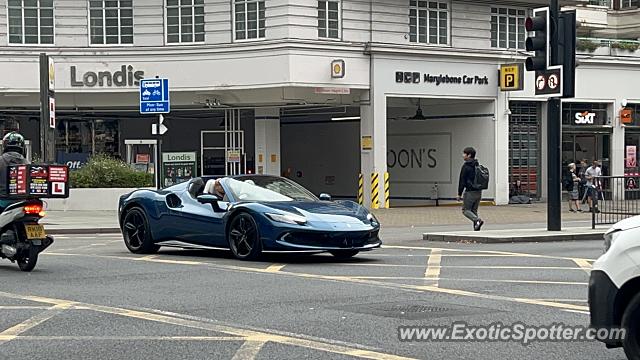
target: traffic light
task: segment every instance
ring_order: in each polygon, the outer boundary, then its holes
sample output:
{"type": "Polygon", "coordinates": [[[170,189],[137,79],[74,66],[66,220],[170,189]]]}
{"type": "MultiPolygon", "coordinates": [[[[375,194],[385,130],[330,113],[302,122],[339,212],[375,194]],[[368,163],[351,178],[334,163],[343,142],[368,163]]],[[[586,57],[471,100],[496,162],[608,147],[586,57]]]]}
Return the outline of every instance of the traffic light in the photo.
{"type": "Polygon", "coordinates": [[[532,57],[528,57],[525,61],[525,66],[527,71],[537,71],[546,70],[550,63],[550,39],[551,25],[549,8],[535,9],[533,17],[528,17],[525,22],[525,29],[529,32],[535,32],[534,36],[527,37],[525,44],[526,51],[535,51],[535,55],[532,57]]]}

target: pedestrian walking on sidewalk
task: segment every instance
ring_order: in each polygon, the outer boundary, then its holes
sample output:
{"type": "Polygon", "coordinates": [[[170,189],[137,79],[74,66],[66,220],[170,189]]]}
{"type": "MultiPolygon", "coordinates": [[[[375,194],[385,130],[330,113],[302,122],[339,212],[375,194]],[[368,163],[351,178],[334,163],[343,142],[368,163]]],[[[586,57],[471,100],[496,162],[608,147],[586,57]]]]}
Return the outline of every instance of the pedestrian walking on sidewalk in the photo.
{"type": "Polygon", "coordinates": [[[586,195],[588,197],[589,207],[589,211],[592,212],[599,213],[598,204],[598,199],[599,191],[601,188],[601,183],[599,178],[602,176],[602,171],[599,163],[597,160],[593,160],[592,166],[591,166],[586,170],[585,175],[587,181],[586,188],[587,186],[586,195]]]}
{"type": "Polygon", "coordinates": [[[569,210],[572,212],[582,212],[579,202],[579,193],[578,189],[580,181],[580,178],[576,174],[576,163],[570,163],[566,172],[563,180],[563,184],[569,196],[569,210]],[[574,210],[573,205],[576,205],[574,210]]]}
{"type": "Polygon", "coordinates": [[[463,201],[463,215],[473,222],[474,231],[479,231],[485,222],[478,216],[478,209],[482,196],[482,190],[488,187],[489,174],[485,167],[479,164],[479,162],[475,159],[476,151],[473,147],[468,147],[463,150],[463,155],[464,163],[461,169],[459,180],[459,184],[457,198],[458,202],[463,201]]]}

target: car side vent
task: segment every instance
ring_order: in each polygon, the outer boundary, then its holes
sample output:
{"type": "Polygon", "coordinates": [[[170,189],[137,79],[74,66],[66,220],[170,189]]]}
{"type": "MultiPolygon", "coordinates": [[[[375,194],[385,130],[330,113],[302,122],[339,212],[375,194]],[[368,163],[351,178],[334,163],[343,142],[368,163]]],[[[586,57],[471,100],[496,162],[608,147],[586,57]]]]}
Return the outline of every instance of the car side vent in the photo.
{"type": "Polygon", "coordinates": [[[177,195],[173,194],[170,194],[166,196],[166,202],[169,208],[177,208],[181,206],[182,205],[182,201],[181,200],[177,195]]]}

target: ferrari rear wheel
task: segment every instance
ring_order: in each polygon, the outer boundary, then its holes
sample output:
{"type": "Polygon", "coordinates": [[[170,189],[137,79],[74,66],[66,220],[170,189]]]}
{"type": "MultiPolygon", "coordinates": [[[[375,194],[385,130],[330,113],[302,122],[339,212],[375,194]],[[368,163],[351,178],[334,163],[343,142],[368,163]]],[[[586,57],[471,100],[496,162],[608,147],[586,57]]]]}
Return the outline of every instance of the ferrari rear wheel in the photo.
{"type": "Polygon", "coordinates": [[[228,238],[230,249],[235,257],[242,260],[252,260],[257,258],[260,254],[262,250],[262,246],[259,235],[258,227],[253,217],[247,213],[241,213],[232,219],[229,227],[228,238]]]}
{"type": "Polygon", "coordinates": [[[153,243],[147,219],[143,211],[138,208],[133,208],[126,213],[123,222],[123,235],[125,244],[130,252],[138,254],[151,254],[157,252],[160,247],[153,243]]]}
{"type": "Polygon", "coordinates": [[[338,259],[348,259],[354,256],[359,253],[359,250],[336,250],[332,251],[329,251],[332,255],[338,259]]]}

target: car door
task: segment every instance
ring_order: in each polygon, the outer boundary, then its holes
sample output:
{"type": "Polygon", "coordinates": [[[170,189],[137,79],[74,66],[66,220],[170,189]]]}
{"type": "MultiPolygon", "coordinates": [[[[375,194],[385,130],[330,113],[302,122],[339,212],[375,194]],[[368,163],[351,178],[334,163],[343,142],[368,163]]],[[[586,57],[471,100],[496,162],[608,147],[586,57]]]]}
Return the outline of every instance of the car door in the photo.
{"type": "Polygon", "coordinates": [[[175,225],[181,229],[180,239],[188,242],[217,247],[227,247],[224,225],[224,218],[225,212],[214,212],[211,204],[201,204],[186,191],[181,197],[182,201],[182,205],[179,210],[181,214],[180,219],[180,224],[175,225]]]}

